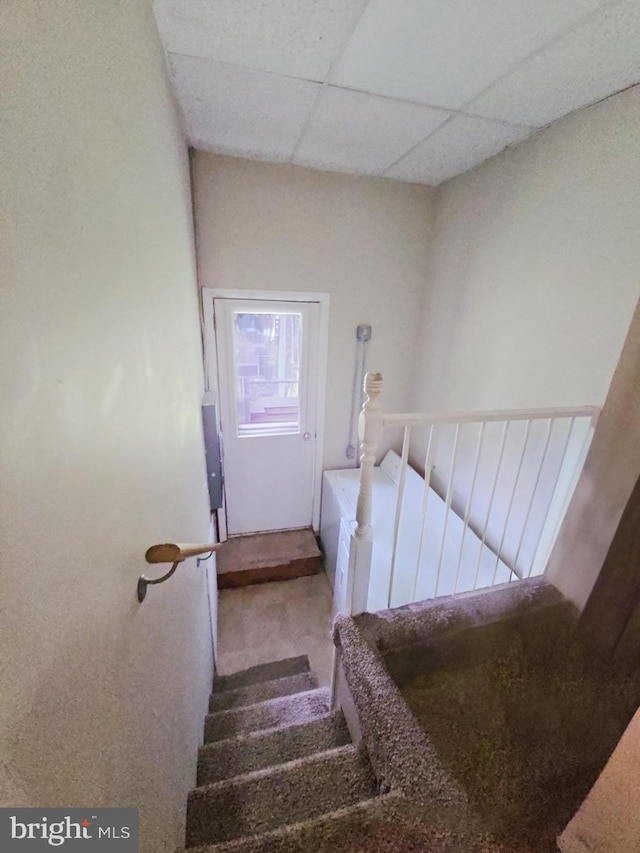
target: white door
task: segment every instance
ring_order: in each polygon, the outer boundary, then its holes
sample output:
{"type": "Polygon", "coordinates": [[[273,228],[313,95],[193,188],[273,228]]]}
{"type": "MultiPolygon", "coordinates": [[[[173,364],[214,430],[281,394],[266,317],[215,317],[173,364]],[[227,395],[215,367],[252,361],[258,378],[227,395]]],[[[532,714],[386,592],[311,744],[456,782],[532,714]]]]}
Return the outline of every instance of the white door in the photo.
{"type": "Polygon", "coordinates": [[[319,307],[318,303],[215,298],[214,305],[225,485],[227,533],[231,535],[312,526],[317,416],[319,307]]]}

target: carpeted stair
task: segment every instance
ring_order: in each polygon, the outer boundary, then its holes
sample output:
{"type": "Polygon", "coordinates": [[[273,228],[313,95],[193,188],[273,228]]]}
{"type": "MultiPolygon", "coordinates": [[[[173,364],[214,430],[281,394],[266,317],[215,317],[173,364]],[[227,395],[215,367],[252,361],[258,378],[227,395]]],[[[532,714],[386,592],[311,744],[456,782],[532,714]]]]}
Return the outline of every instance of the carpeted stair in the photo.
{"type": "Polygon", "coordinates": [[[376,783],[364,752],[352,745],[342,711],[330,711],[330,698],[328,689],[318,689],[315,677],[310,673],[308,659],[304,656],[262,666],[216,679],[205,724],[205,743],[199,751],[197,788],[189,794],[187,809],[186,846],[203,848],[211,853],[269,850],[317,822],[319,826],[340,825],[354,808],[360,808],[376,797],[376,783]]]}
{"type": "Polygon", "coordinates": [[[317,574],[322,569],[322,557],[312,528],[244,535],[233,537],[224,542],[217,553],[217,580],[219,589],[232,589],[255,584],[293,579],[317,574]]]}

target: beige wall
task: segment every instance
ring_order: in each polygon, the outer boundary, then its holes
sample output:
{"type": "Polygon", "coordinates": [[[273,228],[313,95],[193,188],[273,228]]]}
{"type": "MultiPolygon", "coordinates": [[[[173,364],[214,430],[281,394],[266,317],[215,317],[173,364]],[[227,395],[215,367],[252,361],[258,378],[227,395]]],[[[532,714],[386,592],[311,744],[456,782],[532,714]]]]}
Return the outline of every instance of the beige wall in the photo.
{"type": "MultiPolygon", "coordinates": [[[[413,397],[417,409],[443,411],[603,405],[640,291],[640,86],[592,107],[565,118],[528,140],[438,188],[435,198],[435,217],[413,397]]],[[[592,506],[607,535],[597,534],[598,546],[566,591],[582,603],[594,578],[594,561],[601,560],[606,536],[612,535],[611,521],[621,506],[603,493],[592,506]]],[[[465,485],[471,481],[476,438],[466,434],[459,443],[455,504],[461,512],[466,502],[465,485]]],[[[434,454],[436,482],[450,470],[450,445],[443,441],[434,454]]],[[[474,501],[470,519],[482,529],[487,512],[474,501]]],[[[508,505],[512,487],[500,484],[494,506],[508,505]]],[[[425,435],[416,435],[414,462],[424,460],[425,435]]],[[[488,539],[498,545],[502,529],[494,530],[489,522],[488,539]]],[[[626,484],[620,481],[619,495],[625,495],[626,484]]],[[[572,558],[566,570],[577,571],[572,558]]]]}
{"type": "Polygon", "coordinates": [[[547,576],[564,594],[582,608],[585,604],[601,569],[628,500],[640,474],[640,302],[637,308],[603,408],[586,463],[547,569],[547,576]]]}
{"type": "Polygon", "coordinates": [[[569,117],[437,189],[433,246],[424,314],[415,395],[420,408],[443,410],[561,406],[603,403],[640,290],[640,158],[640,86],[569,117]]]}
{"type": "Polygon", "coordinates": [[[638,791],[640,787],[640,710],[631,721],[602,772],[587,797],[558,840],[558,849],[564,853],[636,853],[640,847],[640,811],[638,807],[638,791]]]}
{"type": "Polygon", "coordinates": [[[352,464],[345,458],[356,345],[356,325],[369,322],[373,328],[368,357],[368,369],[382,371],[386,380],[385,405],[392,410],[405,409],[411,404],[410,385],[415,358],[416,334],[426,272],[431,215],[431,193],[430,189],[386,180],[321,173],[296,167],[264,164],[198,153],[196,157],[196,194],[200,282],[204,287],[327,292],[331,293],[326,428],[324,464],[327,468],[347,467],[352,464]]]}
{"type": "Polygon", "coordinates": [[[145,568],[143,551],[156,540],[199,540],[209,534],[199,406],[202,383],[187,157],[168,89],[150,5],[146,0],[5,0],[2,5],[2,80],[5,126],[2,175],[5,209],[1,218],[3,307],[0,316],[0,543],[1,561],[0,740],[2,805],[91,806],[140,806],[143,851],[172,851],[181,841],[186,791],[193,785],[212,666],[205,574],[188,564],[165,585],[150,589],[142,607],[135,600],[136,579],[145,568]]]}

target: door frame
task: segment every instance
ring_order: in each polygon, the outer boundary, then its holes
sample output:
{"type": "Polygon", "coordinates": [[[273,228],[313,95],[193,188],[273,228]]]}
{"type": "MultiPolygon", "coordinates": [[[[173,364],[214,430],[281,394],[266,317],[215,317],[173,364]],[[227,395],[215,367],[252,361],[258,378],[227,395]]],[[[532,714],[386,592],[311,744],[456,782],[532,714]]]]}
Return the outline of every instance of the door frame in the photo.
{"type": "MultiPolygon", "coordinates": [[[[312,524],[315,534],[319,532],[326,408],[329,319],[330,294],[325,292],[285,291],[217,288],[202,288],[205,388],[216,393],[216,409],[219,428],[220,388],[214,319],[214,299],[253,300],[278,302],[317,303],[318,307],[317,366],[316,424],[316,435],[312,495],[312,524]]],[[[225,540],[227,536],[225,508],[220,512],[220,526],[225,540]]],[[[224,449],[224,433],[222,436],[224,449]]]]}

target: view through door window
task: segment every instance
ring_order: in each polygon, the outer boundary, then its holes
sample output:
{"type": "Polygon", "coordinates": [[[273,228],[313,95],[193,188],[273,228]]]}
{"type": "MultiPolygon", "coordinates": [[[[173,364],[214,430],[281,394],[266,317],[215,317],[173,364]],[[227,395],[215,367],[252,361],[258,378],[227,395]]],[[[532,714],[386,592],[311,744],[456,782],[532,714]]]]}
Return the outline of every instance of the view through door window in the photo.
{"type": "Polygon", "coordinates": [[[238,437],[298,433],[300,429],[299,387],[301,351],[302,317],[300,313],[248,313],[234,312],[233,333],[238,437]]]}

